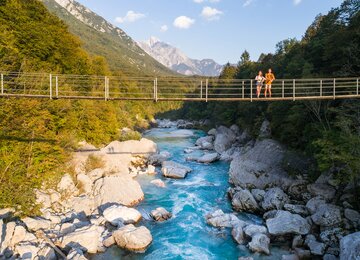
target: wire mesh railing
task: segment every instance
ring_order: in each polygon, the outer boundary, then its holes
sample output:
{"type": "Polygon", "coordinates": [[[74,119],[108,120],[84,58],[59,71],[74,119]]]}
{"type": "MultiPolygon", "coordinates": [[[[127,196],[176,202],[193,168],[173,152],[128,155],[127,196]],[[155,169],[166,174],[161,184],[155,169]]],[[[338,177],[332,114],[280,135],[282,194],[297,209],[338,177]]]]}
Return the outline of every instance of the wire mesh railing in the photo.
{"type": "Polygon", "coordinates": [[[265,83],[262,87],[260,98],[256,95],[257,88],[255,80],[247,79],[228,79],[193,77],[130,77],[75,75],[35,73],[0,72],[0,84],[1,88],[0,97],[19,97],[63,99],[143,100],[164,101],[188,100],[197,101],[262,101],[285,100],[327,99],[350,98],[359,98],[359,78],[338,78],[316,79],[278,79],[271,84],[271,96],[264,97],[265,83]]]}

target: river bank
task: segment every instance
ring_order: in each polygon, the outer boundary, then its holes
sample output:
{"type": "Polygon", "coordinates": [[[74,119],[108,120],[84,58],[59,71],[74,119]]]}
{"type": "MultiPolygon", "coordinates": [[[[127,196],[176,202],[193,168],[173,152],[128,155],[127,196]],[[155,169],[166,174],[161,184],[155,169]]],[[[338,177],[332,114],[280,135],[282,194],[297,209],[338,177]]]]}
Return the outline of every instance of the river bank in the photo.
{"type": "MultiPolygon", "coordinates": [[[[324,177],[314,184],[298,176],[290,176],[282,165],[287,150],[271,138],[271,133],[266,121],[262,126],[258,140],[254,140],[244,131],[235,126],[212,129],[206,136],[202,131],[180,130],[176,128],[194,128],[194,122],[176,121],[159,121],[158,128],[145,133],[142,141],[114,142],[96,152],[94,147],[84,143],[81,151],[74,155],[74,173],[65,175],[55,190],[38,191],[38,201],[42,206],[42,217],[14,219],[10,210],[1,213],[1,253],[11,260],[16,255],[23,259],[34,259],[39,256],[45,259],[56,259],[55,249],[59,248],[70,259],[103,259],[127,257],[152,259],[177,257],[184,258],[235,259],[239,257],[247,257],[277,259],[294,259],[326,255],[325,259],[335,259],[341,251],[343,257],[358,253],[355,243],[345,243],[349,239],[357,241],[358,233],[346,236],[358,228],[358,213],[350,208],[347,201],[345,209],[334,204],[337,191],[332,180],[324,177]],[[49,240],[53,241],[54,245],[49,245],[49,240]],[[228,185],[229,178],[233,186],[228,185]],[[146,252],[141,254],[128,252],[146,252]]],[[[303,166],[295,156],[286,162],[295,164],[299,168],[303,166]]]]}

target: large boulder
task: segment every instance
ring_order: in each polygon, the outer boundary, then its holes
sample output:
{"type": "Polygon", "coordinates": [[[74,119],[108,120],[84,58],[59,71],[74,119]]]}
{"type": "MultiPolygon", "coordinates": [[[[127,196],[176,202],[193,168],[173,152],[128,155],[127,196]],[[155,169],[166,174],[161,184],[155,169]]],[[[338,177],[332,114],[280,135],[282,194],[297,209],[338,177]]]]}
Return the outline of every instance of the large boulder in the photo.
{"type": "Polygon", "coordinates": [[[238,225],[234,227],[233,228],[231,233],[234,239],[237,243],[241,245],[245,243],[246,243],[246,239],[245,234],[241,225],[238,225]]]}
{"type": "Polygon", "coordinates": [[[312,221],[316,224],[323,227],[327,227],[337,225],[342,222],[341,212],[339,207],[331,204],[321,204],[317,209],[315,213],[311,216],[312,221]]]}
{"type": "Polygon", "coordinates": [[[260,233],[261,234],[267,234],[267,228],[264,226],[257,225],[253,224],[250,224],[244,228],[244,232],[248,237],[252,237],[256,234],[260,233]]]}
{"type": "Polygon", "coordinates": [[[151,154],[148,158],[148,163],[152,165],[159,166],[165,161],[168,160],[171,156],[171,154],[170,153],[166,151],[163,151],[159,153],[151,154]]]}
{"type": "Polygon", "coordinates": [[[260,128],[259,137],[260,138],[269,138],[271,137],[271,133],[270,122],[268,120],[264,120],[260,128]]]}
{"type": "Polygon", "coordinates": [[[195,145],[200,147],[200,149],[207,150],[213,150],[214,148],[214,144],[213,146],[214,140],[214,136],[205,136],[207,137],[202,137],[200,138],[196,141],[195,145]]]}
{"type": "Polygon", "coordinates": [[[28,217],[23,219],[22,220],[28,228],[28,229],[32,231],[45,230],[49,229],[51,225],[51,221],[40,218],[32,218],[28,217]]]}
{"type": "Polygon", "coordinates": [[[254,189],[252,188],[263,189],[271,187],[279,187],[286,189],[293,181],[283,169],[282,167],[282,163],[284,156],[284,148],[277,142],[270,139],[258,140],[253,147],[240,157],[235,157],[231,163],[230,168],[230,182],[235,185],[240,187],[254,189]]]}
{"type": "Polygon", "coordinates": [[[279,188],[271,188],[265,193],[263,202],[262,203],[262,208],[266,211],[272,210],[274,209],[281,210],[284,206],[286,204],[289,202],[289,197],[285,194],[283,190],[279,188]]]}
{"type": "Polygon", "coordinates": [[[89,226],[82,228],[78,229],[74,232],[68,234],[64,236],[60,239],[62,248],[67,248],[78,247],[80,246],[85,249],[88,253],[93,254],[97,253],[98,249],[99,242],[103,228],[97,227],[99,226],[91,225],[93,226],[89,226]]]}
{"type": "Polygon", "coordinates": [[[251,241],[249,244],[249,249],[253,252],[260,253],[268,255],[270,254],[269,246],[270,242],[270,240],[266,235],[259,233],[258,233],[253,236],[251,241]]]}
{"type": "Polygon", "coordinates": [[[215,151],[221,154],[230,148],[236,139],[236,134],[230,129],[226,127],[222,126],[221,126],[217,128],[217,131],[214,143],[214,147],[215,151]]]}
{"type": "Polygon", "coordinates": [[[305,205],[289,204],[285,204],[284,207],[285,210],[290,212],[291,213],[300,215],[304,217],[308,216],[309,214],[308,210],[305,205]]]}
{"type": "Polygon", "coordinates": [[[178,179],[182,179],[186,177],[188,173],[192,171],[192,169],[188,167],[182,165],[178,163],[171,161],[164,161],[162,164],[162,168],[161,170],[164,176],[170,178],[178,179]]]}
{"type": "Polygon", "coordinates": [[[221,210],[217,210],[216,212],[210,213],[205,216],[207,224],[208,224],[214,227],[227,227],[232,228],[236,226],[240,226],[243,227],[247,225],[248,224],[239,219],[234,215],[236,214],[227,214],[225,213],[221,210]]]}
{"type": "Polygon", "coordinates": [[[115,240],[117,245],[121,248],[131,251],[138,252],[144,252],[151,243],[152,241],[152,236],[150,232],[147,228],[143,226],[139,227],[135,227],[135,226],[131,224],[123,227],[113,232],[113,236],[115,240]]]}
{"type": "Polygon", "coordinates": [[[123,224],[134,224],[138,222],[139,222],[142,217],[141,213],[135,209],[126,207],[118,205],[114,205],[107,208],[103,211],[103,215],[106,220],[110,223],[115,226],[120,226],[123,224]]]}
{"type": "Polygon", "coordinates": [[[77,175],[77,186],[79,190],[80,193],[90,193],[92,191],[93,185],[93,180],[87,175],[82,173],[77,175]]]}
{"type": "Polygon", "coordinates": [[[259,206],[257,202],[250,191],[245,189],[237,189],[236,193],[232,195],[232,205],[235,210],[238,211],[243,212],[241,211],[255,213],[259,211],[260,210],[259,206]]]}
{"type": "Polygon", "coordinates": [[[98,205],[97,205],[95,200],[92,198],[86,195],[82,196],[69,198],[66,202],[67,203],[63,203],[65,206],[69,211],[73,211],[79,214],[84,214],[88,216],[94,213],[97,209],[98,205]]]}
{"type": "Polygon", "coordinates": [[[22,243],[17,245],[15,248],[16,255],[17,253],[21,259],[31,260],[36,259],[39,249],[36,245],[28,242],[24,243],[22,243]]]}
{"type": "Polygon", "coordinates": [[[312,183],[314,184],[309,184],[307,187],[308,191],[314,196],[322,196],[325,200],[330,201],[334,199],[336,192],[336,190],[331,186],[326,184],[316,183],[312,183]]]}
{"type": "Polygon", "coordinates": [[[13,247],[18,244],[18,243],[27,241],[28,242],[36,242],[37,239],[36,238],[33,234],[27,231],[24,227],[19,225],[20,226],[16,226],[12,235],[11,240],[9,246],[12,247],[13,247]]]}
{"type": "Polygon", "coordinates": [[[109,176],[100,179],[95,182],[94,189],[94,194],[96,202],[96,205],[100,206],[108,203],[110,204],[114,203],[121,204],[127,206],[133,206],[137,204],[144,199],[144,194],[138,182],[134,180],[129,176],[109,176]]]}
{"type": "Polygon", "coordinates": [[[306,240],[305,238],[305,243],[309,248],[312,254],[315,255],[320,255],[320,256],[324,254],[325,253],[326,245],[317,241],[314,235],[307,235],[306,240]]]}
{"type": "Polygon", "coordinates": [[[307,208],[310,214],[314,214],[318,209],[320,205],[326,204],[326,201],[320,196],[313,198],[309,200],[306,204],[306,208],[307,208]]]}
{"type": "Polygon", "coordinates": [[[274,218],[271,218],[267,219],[266,224],[268,228],[269,233],[272,235],[278,236],[290,234],[295,234],[304,235],[308,234],[311,228],[311,227],[307,220],[302,217],[299,215],[295,214],[291,214],[290,212],[279,210],[276,214],[274,218]]]}
{"type": "Polygon", "coordinates": [[[341,239],[340,244],[340,260],[348,260],[352,259],[356,260],[360,259],[360,232],[357,232],[346,236],[341,239]]]}
{"type": "Polygon", "coordinates": [[[198,162],[201,163],[211,163],[216,161],[220,158],[218,153],[208,153],[204,155],[197,159],[198,162]]]}

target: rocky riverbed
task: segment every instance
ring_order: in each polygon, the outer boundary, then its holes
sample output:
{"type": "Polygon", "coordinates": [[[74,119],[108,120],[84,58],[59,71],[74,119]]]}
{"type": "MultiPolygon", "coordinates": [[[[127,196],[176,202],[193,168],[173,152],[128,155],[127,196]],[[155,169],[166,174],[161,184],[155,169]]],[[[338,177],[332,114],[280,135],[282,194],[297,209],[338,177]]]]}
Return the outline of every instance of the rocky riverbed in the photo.
{"type": "Polygon", "coordinates": [[[340,189],[330,172],[322,174],[314,183],[307,179],[307,162],[272,139],[268,121],[263,122],[258,140],[252,139],[250,135],[236,126],[227,127],[221,126],[209,131],[207,135],[197,138],[190,129],[207,122],[189,122],[182,120],[175,122],[164,120],[158,122],[158,127],[173,130],[161,132],[162,138],[169,138],[170,148],[174,139],[186,140],[193,138],[195,145],[189,143],[172,152],[159,148],[156,142],[144,138],[139,141],[113,142],[99,150],[86,143],[82,143],[72,162],[75,171],[65,174],[55,190],[44,189],[36,191],[42,215],[18,219],[13,209],[0,209],[0,259],[60,259],[63,255],[70,259],[104,259],[121,255],[126,251],[141,257],[147,251],[149,260],[165,256],[168,250],[161,249],[165,244],[158,245],[158,240],[165,239],[172,256],[233,259],[244,256],[256,259],[265,255],[272,259],[301,259],[305,258],[344,259],[357,259],[360,255],[360,215],[350,203],[352,194],[347,190],[340,189]],[[171,236],[163,227],[174,232],[185,231],[171,236]],[[208,167],[206,174],[199,175],[204,166],[208,167]],[[291,168],[297,169],[297,174],[288,174],[291,168]],[[193,245],[186,238],[194,235],[193,245]],[[182,242],[188,248],[175,246],[182,242]],[[174,199],[170,202],[168,196],[172,193],[174,199]],[[172,229],[174,225],[183,225],[178,229],[172,229]],[[201,240],[199,244],[195,241],[196,235],[201,240]],[[185,201],[180,207],[176,202],[185,201]],[[117,247],[120,253],[113,252],[117,247]],[[202,198],[196,195],[202,193],[202,198]],[[218,172],[219,167],[223,173],[218,172]]]}

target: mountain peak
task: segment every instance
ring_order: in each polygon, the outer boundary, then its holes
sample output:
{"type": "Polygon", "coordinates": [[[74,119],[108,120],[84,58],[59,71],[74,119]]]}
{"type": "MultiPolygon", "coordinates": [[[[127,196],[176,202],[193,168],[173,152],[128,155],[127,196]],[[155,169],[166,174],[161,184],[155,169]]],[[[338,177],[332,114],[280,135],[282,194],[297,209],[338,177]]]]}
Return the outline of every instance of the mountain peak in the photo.
{"type": "Polygon", "coordinates": [[[223,66],[219,65],[214,60],[210,59],[205,59],[201,60],[191,59],[186,55],[179,49],[164,42],[153,36],[147,40],[142,42],[138,42],[138,44],[142,49],[159,62],[176,72],[189,76],[193,75],[210,76],[219,76],[222,70],[223,66]]]}

